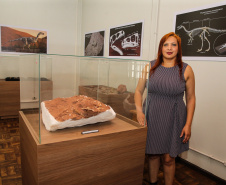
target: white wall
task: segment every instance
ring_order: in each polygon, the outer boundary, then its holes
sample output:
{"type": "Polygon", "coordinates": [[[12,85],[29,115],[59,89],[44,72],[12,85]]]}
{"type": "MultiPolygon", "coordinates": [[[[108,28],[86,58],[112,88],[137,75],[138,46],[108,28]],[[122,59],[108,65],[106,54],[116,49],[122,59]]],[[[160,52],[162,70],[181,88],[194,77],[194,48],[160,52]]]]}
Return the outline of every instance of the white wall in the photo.
{"type": "MultiPolygon", "coordinates": [[[[225,83],[226,79],[226,73],[224,72],[226,68],[226,62],[206,61],[185,61],[193,68],[196,79],[196,92],[197,104],[192,129],[192,137],[190,141],[191,150],[182,154],[181,157],[190,162],[208,171],[221,178],[226,180],[226,166],[222,163],[226,161],[226,148],[225,146],[226,136],[225,132],[226,128],[226,114],[224,113],[226,109],[226,87],[225,83]]],[[[222,2],[219,0],[189,0],[191,1],[183,0],[139,0],[141,1],[133,0],[82,0],[82,17],[81,46],[80,55],[83,55],[84,41],[84,33],[106,29],[105,50],[104,56],[108,57],[108,49],[109,28],[139,20],[144,20],[144,25],[143,54],[142,59],[152,60],[156,55],[158,43],[162,36],[169,32],[173,31],[174,12],[180,12],[180,11],[204,6],[218,2],[222,2]]]]}

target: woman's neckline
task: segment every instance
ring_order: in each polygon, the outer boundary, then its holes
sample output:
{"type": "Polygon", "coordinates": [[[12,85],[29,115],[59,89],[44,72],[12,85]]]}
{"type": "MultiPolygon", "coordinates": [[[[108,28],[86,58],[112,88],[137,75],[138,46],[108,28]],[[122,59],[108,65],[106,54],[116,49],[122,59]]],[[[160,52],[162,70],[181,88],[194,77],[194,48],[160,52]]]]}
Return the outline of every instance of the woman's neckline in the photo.
{"type": "MultiPolygon", "coordinates": [[[[161,65],[162,67],[164,67],[164,68],[173,68],[177,66],[177,63],[175,62],[173,63],[174,65],[173,66],[164,66],[164,62],[161,63],[160,65],[161,65]]],[[[171,65],[172,64],[171,62],[169,63],[169,62],[166,62],[168,65],[171,65]],[[171,63],[171,64],[170,63],[171,63]]]]}
{"type": "Polygon", "coordinates": [[[178,65],[175,65],[170,67],[166,67],[161,64],[160,66],[162,66],[164,68],[168,68],[168,69],[176,67],[178,65]]]}

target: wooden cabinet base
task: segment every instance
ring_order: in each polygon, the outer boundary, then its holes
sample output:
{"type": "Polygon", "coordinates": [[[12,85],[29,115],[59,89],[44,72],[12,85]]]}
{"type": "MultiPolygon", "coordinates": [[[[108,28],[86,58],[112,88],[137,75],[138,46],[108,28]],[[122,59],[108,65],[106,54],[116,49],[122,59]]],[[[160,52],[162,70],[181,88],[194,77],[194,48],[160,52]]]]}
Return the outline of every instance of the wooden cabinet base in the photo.
{"type": "Polygon", "coordinates": [[[7,81],[0,79],[0,117],[6,117],[10,118],[11,116],[14,117],[18,117],[18,113],[20,109],[20,82],[18,81],[7,81]]]}
{"type": "MultiPolygon", "coordinates": [[[[20,95],[20,88],[21,82],[19,81],[5,81],[4,79],[0,79],[0,118],[6,118],[18,117],[20,109],[35,108],[39,107],[38,106],[38,100],[34,103],[32,103],[32,96],[34,92],[30,88],[30,91],[25,93],[28,93],[28,97],[22,97],[22,101],[20,95]],[[27,100],[24,102],[23,98],[28,99],[30,100],[28,102],[27,100]]],[[[41,81],[41,83],[40,90],[41,88],[40,95],[41,101],[48,100],[52,99],[52,92],[53,82],[51,81],[41,81]]],[[[23,86],[27,84],[29,87],[29,85],[35,83],[32,81],[23,81],[22,84],[23,85],[22,89],[26,89],[27,88],[23,86]]]]}
{"type": "Polygon", "coordinates": [[[23,112],[20,112],[21,153],[22,163],[22,173],[23,185],[34,185],[38,184],[43,185],[61,185],[65,184],[70,185],[129,185],[138,185],[142,184],[146,137],[147,128],[141,127],[137,123],[122,117],[118,116],[113,120],[108,122],[89,125],[83,127],[66,129],[53,132],[46,131],[42,123],[40,127],[42,143],[40,144],[37,139],[37,136],[28,120],[26,116],[23,112]],[[81,131],[95,129],[93,128],[98,128],[99,132],[95,133],[82,135],[81,131]]]}

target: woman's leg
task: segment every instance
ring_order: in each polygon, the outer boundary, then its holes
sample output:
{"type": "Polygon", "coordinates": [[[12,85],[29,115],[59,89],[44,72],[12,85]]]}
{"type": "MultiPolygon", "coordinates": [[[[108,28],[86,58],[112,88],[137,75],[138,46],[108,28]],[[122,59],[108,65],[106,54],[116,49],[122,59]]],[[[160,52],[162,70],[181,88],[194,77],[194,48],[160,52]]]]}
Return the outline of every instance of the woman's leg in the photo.
{"type": "Polygon", "coordinates": [[[160,164],[160,155],[149,155],[149,174],[150,182],[153,183],[157,182],[158,180],[158,175],[160,164]]]}
{"type": "Polygon", "coordinates": [[[170,157],[170,155],[168,154],[164,154],[163,157],[163,161],[162,159],[164,172],[165,185],[173,185],[174,178],[175,172],[175,159],[174,157],[170,157]]]}

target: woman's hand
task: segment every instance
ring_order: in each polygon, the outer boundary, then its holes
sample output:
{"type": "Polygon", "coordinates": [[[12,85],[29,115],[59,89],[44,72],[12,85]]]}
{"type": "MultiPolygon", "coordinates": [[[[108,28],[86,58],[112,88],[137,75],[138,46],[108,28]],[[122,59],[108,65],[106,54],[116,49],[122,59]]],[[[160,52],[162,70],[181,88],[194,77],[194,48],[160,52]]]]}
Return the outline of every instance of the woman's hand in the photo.
{"type": "Polygon", "coordinates": [[[183,137],[184,134],[184,136],[183,143],[187,143],[189,140],[191,136],[191,126],[189,126],[185,125],[181,133],[180,137],[183,137]]]}
{"type": "Polygon", "coordinates": [[[145,116],[143,112],[139,111],[137,113],[137,119],[140,125],[144,126],[144,124],[147,125],[146,122],[145,116]]]}
{"type": "Polygon", "coordinates": [[[142,111],[142,107],[143,107],[142,105],[143,95],[146,85],[146,80],[148,79],[148,75],[147,77],[149,71],[150,63],[145,66],[146,67],[142,70],[142,74],[141,77],[140,77],[136,88],[134,97],[135,103],[137,114],[137,119],[140,125],[144,126],[145,123],[147,126],[145,116],[143,112],[142,111]]]}
{"type": "Polygon", "coordinates": [[[191,126],[193,118],[195,107],[196,102],[195,89],[195,79],[194,74],[192,68],[188,65],[186,68],[184,75],[185,76],[186,84],[186,93],[185,91],[186,97],[187,117],[186,123],[183,129],[180,137],[183,137],[184,134],[184,136],[183,143],[187,143],[191,136],[191,126]]]}

